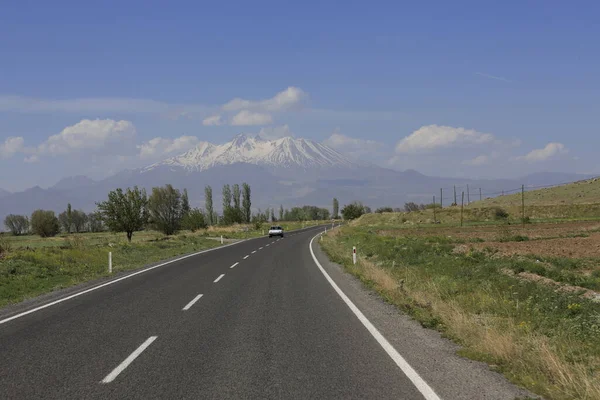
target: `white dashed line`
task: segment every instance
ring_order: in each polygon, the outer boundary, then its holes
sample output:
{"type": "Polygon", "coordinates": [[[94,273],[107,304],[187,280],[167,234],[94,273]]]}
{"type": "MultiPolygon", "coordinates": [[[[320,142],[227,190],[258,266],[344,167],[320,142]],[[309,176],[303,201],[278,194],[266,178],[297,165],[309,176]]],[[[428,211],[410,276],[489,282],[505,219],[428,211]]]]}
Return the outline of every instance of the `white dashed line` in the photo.
{"type": "Polygon", "coordinates": [[[225,275],[226,274],[221,274],[219,277],[214,280],[214,283],[216,283],[222,279],[225,275]]]}
{"type": "Polygon", "coordinates": [[[233,268],[239,264],[239,262],[234,263],[231,267],[230,265],[230,268],[233,268]]]}
{"type": "Polygon", "coordinates": [[[149,347],[152,342],[157,339],[157,336],[151,336],[118,366],[109,374],[102,380],[102,383],[110,383],[134,361],[147,347],[149,347]]]}
{"type": "Polygon", "coordinates": [[[260,247],[259,250],[262,250],[263,248],[264,247],[260,247]]]}
{"type": "Polygon", "coordinates": [[[182,310],[182,311],[186,311],[190,309],[190,308],[204,295],[200,294],[197,296],[185,306],[182,310]]]}
{"type": "Polygon", "coordinates": [[[255,254],[256,253],[256,249],[255,251],[252,251],[251,254],[255,254]]]}
{"type": "Polygon", "coordinates": [[[247,259],[249,256],[250,255],[245,255],[247,256],[243,257],[243,259],[247,259]]]}

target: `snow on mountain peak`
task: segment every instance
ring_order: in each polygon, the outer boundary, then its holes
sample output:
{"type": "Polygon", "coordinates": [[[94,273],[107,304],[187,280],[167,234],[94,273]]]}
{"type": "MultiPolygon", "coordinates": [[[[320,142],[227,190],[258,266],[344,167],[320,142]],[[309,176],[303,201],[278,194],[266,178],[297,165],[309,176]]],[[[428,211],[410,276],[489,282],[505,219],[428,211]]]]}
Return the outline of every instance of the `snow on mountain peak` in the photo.
{"type": "Polygon", "coordinates": [[[324,144],[304,139],[296,139],[292,137],[285,137],[273,140],[267,140],[258,136],[254,137],[241,134],[235,137],[229,142],[219,145],[203,142],[187,152],[154,164],[142,169],[142,173],[160,166],[180,167],[188,171],[202,171],[218,165],[228,165],[238,163],[247,163],[261,166],[277,168],[295,168],[306,169],[320,167],[352,167],[358,164],[324,144]]]}

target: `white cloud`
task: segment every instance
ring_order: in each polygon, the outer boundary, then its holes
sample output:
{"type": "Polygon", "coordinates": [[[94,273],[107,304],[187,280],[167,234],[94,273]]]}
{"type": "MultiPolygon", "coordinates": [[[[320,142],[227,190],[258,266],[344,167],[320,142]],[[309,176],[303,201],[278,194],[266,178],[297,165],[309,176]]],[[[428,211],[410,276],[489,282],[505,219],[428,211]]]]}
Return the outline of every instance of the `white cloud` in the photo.
{"type": "Polygon", "coordinates": [[[222,125],[223,122],[222,119],[221,115],[215,115],[205,118],[202,122],[204,126],[217,126],[222,125]]]}
{"type": "Polygon", "coordinates": [[[349,137],[340,133],[337,129],[330,137],[323,141],[324,144],[346,154],[351,154],[357,156],[363,154],[375,152],[381,150],[384,146],[384,144],[376,141],[354,138],[349,137]]]}
{"type": "Polygon", "coordinates": [[[254,101],[238,98],[236,98],[223,105],[222,109],[226,111],[232,111],[247,110],[251,109],[257,111],[276,112],[288,110],[298,106],[307,98],[307,94],[302,89],[295,87],[289,87],[285,90],[278,93],[273,97],[269,99],[254,101]]]}
{"type": "Polygon", "coordinates": [[[263,127],[258,134],[261,138],[268,140],[272,140],[285,137],[294,137],[294,135],[287,124],[286,125],[273,127],[263,127]]]}
{"type": "Polygon", "coordinates": [[[169,155],[169,154],[177,152],[184,152],[194,147],[200,142],[198,138],[194,136],[181,136],[181,137],[173,139],[158,137],[152,139],[138,146],[140,158],[145,159],[161,156],[169,155]]]}
{"type": "Polygon", "coordinates": [[[232,118],[230,124],[233,126],[239,126],[262,125],[267,125],[273,122],[271,114],[259,113],[251,112],[247,110],[242,110],[232,118]]]}
{"type": "Polygon", "coordinates": [[[123,140],[129,139],[134,137],[136,133],[134,125],[129,121],[122,120],[118,121],[109,119],[101,120],[100,119],[92,120],[84,119],[74,125],[66,127],[61,133],[49,137],[47,141],[38,146],[37,153],[55,155],[66,154],[86,150],[96,150],[104,148],[111,144],[117,144],[123,140]]]}
{"type": "Polygon", "coordinates": [[[490,157],[486,155],[481,155],[472,159],[463,161],[463,165],[479,166],[487,164],[490,162],[490,157]]]}
{"type": "Polygon", "coordinates": [[[429,151],[441,148],[457,147],[467,145],[492,143],[495,139],[492,134],[483,133],[461,127],[457,128],[448,126],[428,125],[430,126],[424,126],[415,131],[410,135],[404,138],[397,143],[396,148],[396,153],[409,153],[423,151],[429,151]]]}
{"type": "Polygon", "coordinates": [[[517,159],[532,163],[546,161],[554,158],[560,155],[568,153],[569,150],[561,143],[556,142],[552,142],[547,144],[544,148],[540,149],[535,149],[523,156],[517,157],[517,159]]]}
{"type": "Polygon", "coordinates": [[[24,137],[8,137],[4,142],[0,144],[0,158],[10,158],[15,154],[24,151],[24,137]]]}
{"type": "Polygon", "coordinates": [[[35,154],[24,158],[24,162],[29,163],[35,163],[39,162],[39,159],[38,155],[35,154]]]}

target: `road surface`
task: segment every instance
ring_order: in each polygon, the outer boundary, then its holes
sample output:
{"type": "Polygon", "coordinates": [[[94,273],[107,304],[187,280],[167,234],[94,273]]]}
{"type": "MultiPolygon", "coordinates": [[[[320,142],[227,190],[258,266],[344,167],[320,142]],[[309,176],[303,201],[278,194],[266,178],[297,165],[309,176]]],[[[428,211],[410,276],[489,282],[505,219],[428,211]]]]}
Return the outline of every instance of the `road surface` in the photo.
{"type": "Polygon", "coordinates": [[[196,399],[212,398],[347,399],[499,398],[512,399],[520,392],[477,363],[463,360],[454,355],[454,350],[435,334],[433,338],[400,315],[384,315],[387,306],[367,293],[323,259],[315,239],[310,250],[311,240],[323,227],[288,233],[285,238],[258,238],[176,261],[10,320],[0,316],[0,396],[4,399],[196,399]],[[326,276],[328,270],[339,285],[336,290],[326,276]],[[363,322],[358,318],[353,300],[362,311],[363,322]],[[345,302],[339,292],[349,295],[345,302]]]}

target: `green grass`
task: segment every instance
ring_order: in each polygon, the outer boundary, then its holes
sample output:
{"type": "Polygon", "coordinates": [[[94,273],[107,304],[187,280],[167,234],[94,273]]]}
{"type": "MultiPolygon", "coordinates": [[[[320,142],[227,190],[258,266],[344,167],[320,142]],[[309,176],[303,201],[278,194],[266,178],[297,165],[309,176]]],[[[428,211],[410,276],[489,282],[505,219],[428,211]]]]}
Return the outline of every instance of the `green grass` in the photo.
{"type": "Polygon", "coordinates": [[[515,273],[524,272],[529,272],[552,279],[552,280],[597,291],[600,291],[600,270],[596,270],[590,274],[585,274],[582,272],[588,269],[597,268],[600,263],[600,259],[572,259],[561,257],[554,257],[534,256],[527,256],[523,262],[513,262],[510,267],[515,273]]]}
{"type": "MultiPolygon", "coordinates": [[[[141,267],[147,264],[184,254],[219,246],[220,242],[214,239],[223,235],[224,239],[244,239],[256,237],[266,234],[270,225],[264,224],[258,230],[252,225],[241,225],[229,227],[213,227],[193,233],[184,231],[177,235],[167,237],[156,231],[143,231],[134,233],[132,242],[128,243],[123,233],[85,233],[44,238],[32,235],[18,236],[0,235],[0,249],[0,307],[56,290],[68,287],[108,275],[108,252],[112,252],[113,262],[113,272],[125,271],[141,267]]],[[[282,222],[277,224],[283,226],[286,231],[317,225],[326,221],[310,221],[308,222],[282,222]]]]}
{"type": "Polygon", "coordinates": [[[220,246],[220,242],[190,233],[167,237],[154,232],[134,233],[134,241],[129,245],[123,235],[101,234],[85,234],[73,235],[67,238],[52,238],[44,242],[34,237],[20,237],[14,240],[13,245],[6,256],[0,259],[0,307],[19,302],[32,297],[108,275],[108,252],[112,251],[113,261],[113,272],[120,272],[138,268],[147,264],[187,253],[220,246]]]}
{"type": "MultiPolygon", "coordinates": [[[[377,235],[361,223],[342,228],[339,233],[328,235],[322,242],[325,250],[332,260],[343,265],[366,284],[379,292],[385,300],[395,305],[422,323],[425,327],[437,329],[463,346],[461,354],[493,364],[512,381],[550,399],[585,399],[600,398],[600,305],[581,298],[575,293],[558,292],[541,284],[517,279],[501,272],[503,268],[524,269],[534,268],[536,264],[533,260],[501,259],[490,257],[484,252],[469,251],[464,254],[453,253],[454,245],[440,239],[432,230],[432,237],[389,237],[377,235]],[[353,265],[349,256],[352,246],[357,246],[359,264],[353,265]]],[[[551,260],[560,271],[572,271],[580,266],[564,260],[551,260]]]]}
{"type": "MultiPolygon", "coordinates": [[[[577,205],[596,204],[600,203],[600,179],[594,179],[571,183],[555,187],[526,191],[525,196],[526,204],[530,205],[549,206],[555,207],[562,205],[577,205]]],[[[480,201],[472,202],[469,207],[482,208],[497,206],[504,207],[521,207],[521,192],[518,193],[496,197],[480,201]]]]}

